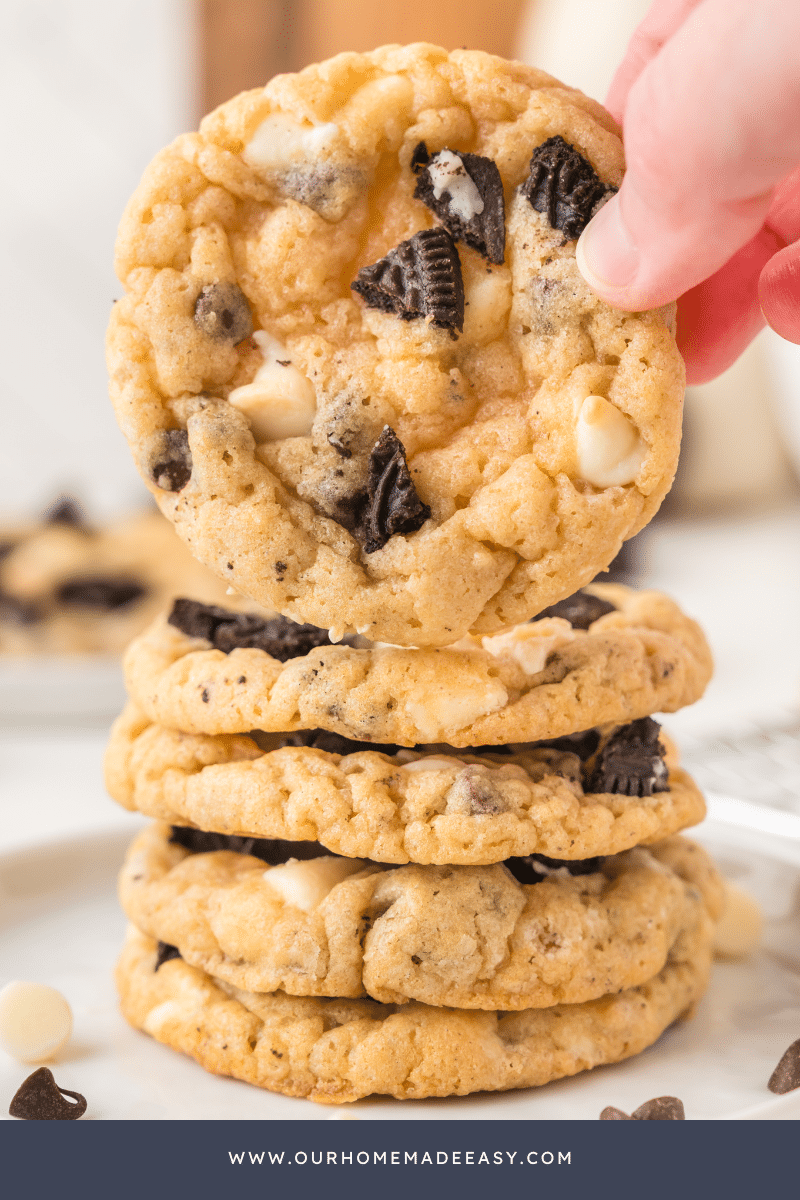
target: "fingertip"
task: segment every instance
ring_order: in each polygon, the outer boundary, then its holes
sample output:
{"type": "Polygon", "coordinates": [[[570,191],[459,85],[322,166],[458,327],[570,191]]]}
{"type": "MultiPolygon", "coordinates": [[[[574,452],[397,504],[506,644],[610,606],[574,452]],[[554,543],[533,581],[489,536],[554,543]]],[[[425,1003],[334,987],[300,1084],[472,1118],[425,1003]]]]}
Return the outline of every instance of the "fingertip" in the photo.
{"type": "Polygon", "coordinates": [[[762,269],[758,282],[758,298],[764,318],[771,328],[787,341],[800,344],[800,243],[794,243],[777,252],[762,269]]]}
{"type": "Polygon", "coordinates": [[[626,301],[639,267],[639,254],[627,229],[621,211],[619,196],[615,195],[605,203],[590,221],[579,238],[576,248],[576,261],[578,268],[589,287],[609,303],[622,308],[630,307],[626,301]]]}

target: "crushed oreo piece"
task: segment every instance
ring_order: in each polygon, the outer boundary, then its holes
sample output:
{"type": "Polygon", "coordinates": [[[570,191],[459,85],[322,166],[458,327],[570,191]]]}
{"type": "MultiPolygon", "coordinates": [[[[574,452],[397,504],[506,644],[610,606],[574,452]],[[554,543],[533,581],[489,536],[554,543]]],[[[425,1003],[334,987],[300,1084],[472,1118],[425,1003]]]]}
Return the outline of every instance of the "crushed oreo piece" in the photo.
{"type": "Polygon", "coordinates": [[[602,1110],[599,1119],[602,1120],[631,1120],[632,1118],[622,1110],[613,1106],[608,1106],[602,1110]]]}
{"type": "Polygon", "coordinates": [[[578,238],[603,200],[618,189],[602,182],[589,162],[558,134],[535,148],[530,161],[529,176],[520,189],[535,210],[545,214],[551,226],[562,231],[567,240],[578,238]]]}
{"type": "MultiPolygon", "coordinates": [[[[284,617],[266,619],[255,614],[239,613],[218,606],[208,605],[185,598],[177,598],[167,621],[190,637],[206,638],[214,647],[228,654],[235,648],[252,648],[262,650],[282,662],[304,655],[314,648],[331,644],[327,631],[310,624],[298,624],[284,617]]],[[[349,639],[344,639],[344,644],[350,644],[349,639]]]]}
{"type": "Polygon", "coordinates": [[[229,851],[258,858],[270,865],[280,865],[292,858],[304,861],[328,855],[329,851],[318,842],[277,839],[265,839],[209,832],[181,826],[173,826],[169,841],[180,845],[194,854],[222,851],[229,851]]]}
{"type": "Polygon", "coordinates": [[[43,619],[44,614],[37,604],[0,591],[0,620],[9,624],[23,627],[29,625],[34,624],[43,619]]]}
{"type": "Polygon", "coordinates": [[[421,171],[425,168],[430,161],[431,157],[424,141],[420,141],[413,150],[410,162],[410,169],[414,175],[419,175],[421,171]]]}
{"type": "Polygon", "coordinates": [[[65,581],[55,590],[55,598],[62,606],[104,611],[116,611],[134,603],[147,595],[147,588],[134,578],[126,576],[80,576],[65,581]]]}
{"type": "Polygon", "coordinates": [[[631,1115],[631,1120],[685,1120],[685,1113],[684,1106],[681,1100],[672,1096],[662,1096],[648,1101],[637,1108],[631,1115]]]}
{"type": "Polygon", "coordinates": [[[369,750],[390,755],[396,754],[401,748],[397,745],[377,743],[350,739],[336,733],[320,729],[298,731],[284,736],[279,743],[279,747],[308,747],[343,756],[369,750]]]}
{"type": "Polygon", "coordinates": [[[586,792],[604,794],[608,793],[639,797],[644,797],[668,790],[668,772],[664,759],[664,747],[660,740],[660,725],[650,717],[645,717],[618,728],[598,754],[594,768],[585,784],[586,792]]]}
{"type": "Polygon", "coordinates": [[[174,946],[158,940],[156,960],[153,970],[155,974],[163,964],[173,959],[182,957],[178,948],[174,946]]]}
{"type": "Polygon", "coordinates": [[[581,762],[585,762],[595,754],[600,742],[600,733],[596,728],[530,744],[532,748],[544,747],[577,755],[581,762]]]}
{"type": "Polygon", "coordinates": [[[784,1053],[768,1081],[768,1089],[775,1094],[785,1094],[800,1087],[800,1038],[790,1045],[784,1053]]]}
{"type": "Polygon", "coordinates": [[[205,286],[200,293],[195,304],[194,319],[199,329],[214,341],[226,341],[237,344],[252,334],[253,324],[250,306],[242,290],[234,282],[222,282],[205,286]]]}
{"type": "Polygon", "coordinates": [[[543,855],[534,854],[529,856],[508,858],[504,864],[519,883],[526,884],[535,884],[565,868],[573,876],[595,874],[600,868],[600,857],[581,860],[563,860],[551,858],[543,855]]]}
{"type": "Polygon", "coordinates": [[[86,1112],[87,1102],[84,1096],[77,1092],[62,1088],[56,1083],[52,1071],[46,1067],[41,1067],[32,1073],[21,1085],[12,1099],[9,1108],[9,1115],[22,1120],[74,1120],[80,1118],[86,1112]]]}
{"type": "Polygon", "coordinates": [[[367,490],[351,497],[347,511],[342,510],[336,519],[357,538],[366,553],[372,553],[380,549],[396,534],[407,534],[417,531],[431,515],[430,507],[420,500],[408,469],[403,445],[393,430],[386,425],[369,455],[367,490]]]}
{"type": "Polygon", "coordinates": [[[445,228],[436,227],[421,231],[389,252],[383,259],[360,270],[351,288],[361,295],[369,307],[394,314],[405,320],[428,317],[435,326],[450,330],[452,336],[463,330],[464,314],[464,292],[460,261],[452,238],[445,228]]]}
{"type": "Polygon", "coordinates": [[[191,477],[193,464],[187,431],[182,429],[164,430],[159,440],[159,446],[150,464],[150,477],[157,486],[163,490],[173,492],[181,491],[188,483],[191,477]]]}
{"type": "Polygon", "coordinates": [[[557,617],[567,620],[572,627],[585,631],[597,620],[606,614],[617,610],[615,605],[589,593],[580,590],[572,595],[542,610],[533,620],[539,620],[550,617],[557,617]]]}
{"type": "Polygon", "coordinates": [[[68,496],[61,496],[56,502],[46,513],[44,517],[44,523],[52,525],[62,525],[86,531],[87,525],[83,511],[75,499],[68,496]]]}
{"type": "Polygon", "coordinates": [[[495,162],[489,158],[458,151],[444,150],[429,158],[424,143],[419,143],[412,156],[411,167],[418,177],[414,197],[423,201],[435,214],[456,241],[462,241],[483,255],[490,263],[501,264],[505,256],[505,212],[502,180],[495,162]],[[435,195],[435,185],[430,169],[443,154],[453,154],[460,162],[463,170],[475,186],[483,205],[482,211],[465,219],[456,210],[450,190],[442,190],[438,199],[435,195]]]}

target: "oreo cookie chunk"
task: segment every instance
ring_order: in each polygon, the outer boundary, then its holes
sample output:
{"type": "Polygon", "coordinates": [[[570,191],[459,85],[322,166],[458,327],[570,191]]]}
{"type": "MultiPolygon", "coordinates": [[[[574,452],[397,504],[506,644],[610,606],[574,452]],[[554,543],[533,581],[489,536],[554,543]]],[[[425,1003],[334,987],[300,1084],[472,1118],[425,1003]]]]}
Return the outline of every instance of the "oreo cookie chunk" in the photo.
{"type": "Polygon", "coordinates": [[[400,244],[381,260],[361,269],[351,288],[361,295],[369,307],[397,315],[404,320],[430,318],[432,325],[449,330],[453,337],[464,328],[464,291],[460,262],[454,242],[447,230],[439,227],[421,231],[400,244]]]}
{"type": "Polygon", "coordinates": [[[491,158],[444,149],[430,158],[425,143],[420,142],[412,155],[412,169],[418,176],[414,196],[424,202],[435,214],[456,241],[462,241],[479,252],[491,263],[500,264],[504,261],[505,241],[505,212],[502,179],[495,163],[491,158]]]}
{"type": "Polygon", "coordinates": [[[166,962],[182,957],[178,948],[165,942],[159,941],[157,945],[157,950],[156,959],[154,967],[154,974],[166,962]]]}
{"type": "Polygon", "coordinates": [[[204,638],[226,654],[237,648],[252,648],[262,650],[282,662],[305,655],[314,648],[331,644],[327,631],[310,624],[298,624],[284,617],[266,619],[255,614],[239,613],[218,606],[208,605],[185,598],[177,598],[167,621],[190,637],[204,638]]]}
{"type": "Polygon", "coordinates": [[[664,758],[664,747],[660,740],[660,725],[649,716],[619,727],[598,753],[594,767],[584,785],[587,792],[598,794],[619,794],[634,797],[644,797],[668,790],[668,773],[664,758]]]}
{"type": "Polygon", "coordinates": [[[288,734],[281,738],[277,747],[307,747],[345,756],[363,751],[374,751],[394,756],[401,748],[397,745],[371,742],[349,739],[337,733],[321,729],[303,730],[288,734]]]}
{"type": "Polygon", "coordinates": [[[589,593],[580,590],[569,597],[542,610],[533,620],[538,620],[551,617],[557,617],[567,620],[573,628],[585,631],[597,620],[608,613],[617,611],[615,605],[589,593]]]}
{"type": "Polygon", "coordinates": [[[308,860],[328,855],[329,851],[318,842],[308,841],[294,841],[282,839],[263,839],[209,832],[187,827],[173,826],[169,841],[180,845],[194,854],[207,853],[225,850],[258,858],[270,865],[280,865],[292,859],[308,860]]]}
{"type": "Polygon", "coordinates": [[[194,317],[195,323],[202,332],[213,341],[237,344],[253,333],[253,322],[249,304],[244,294],[237,284],[230,282],[221,282],[205,286],[200,293],[195,304],[194,317]]]}
{"type": "Polygon", "coordinates": [[[372,553],[381,548],[396,534],[408,534],[416,531],[431,517],[431,509],[418,496],[407,465],[404,448],[395,432],[387,424],[370,454],[367,487],[357,525],[353,532],[361,543],[366,553],[372,553]]]}
{"type": "Polygon", "coordinates": [[[80,576],[65,580],[55,591],[55,599],[62,607],[79,608],[107,612],[114,611],[132,605],[147,595],[148,589],[133,577],[121,576],[80,576]]]}
{"type": "Polygon", "coordinates": [[[596,873],[600,868],[601,859],[597,857],[583,860],[565,860],[555,859],[542,855],[536,854],[522,857],[513,857],[506,860],[504,864],[519,883],[526,884],[534,884],[540,882],[550,876],[565,872],[573,876],[582,876],[596,873]]]}
{"type": "Polygon", "coordinates": [[[618,189],[603,183],[587,160],[558,134],[535,148],[531,158],[529,176],[520,189],[535,210],[545,214],[550,225],[562,231],[567,241],[578,238],[601,203],[618,189]]]}
{"type": "Polygon", "coordinates": [[[148,468],[149,477],[162,490],[173,492],[181,491],[188,483],[191,477],[193,464],[187,431],[182,429],[172,429],[163,431],[155,437],[148,468]]]}

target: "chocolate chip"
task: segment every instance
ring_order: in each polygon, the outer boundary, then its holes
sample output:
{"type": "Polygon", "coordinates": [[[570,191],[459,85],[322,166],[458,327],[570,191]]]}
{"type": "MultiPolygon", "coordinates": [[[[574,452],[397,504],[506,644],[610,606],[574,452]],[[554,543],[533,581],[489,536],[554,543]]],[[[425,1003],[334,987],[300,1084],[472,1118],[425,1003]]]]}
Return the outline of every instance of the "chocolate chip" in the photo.
{"type": "Polygon", "coordinates": [[[62,496],[56,502],[46,513],[44,517],[44,523],[52,525],[62,525],[82,530],[87,530],[88,526],[83,512],[76,500],[68,496],[62,496]]]}
{"type": "Polygon", "coordinates": [[[194,854],[227,851],[253,856],[271,865],[279,865],[293,858],[304,861],[330,854],[320,843],[312,841],[293,841],[281,839],[263,839],[210,832],[173,825],[169,841],[180,845],[194,854]]]}
{"type": "Polygon", "coordinates": [[[622,1110],[613,1106],[608,1106],[602,1110],[599,1119],[602,1120],[631,1120],[632,1118],[622,1110]]]}
{"type": "MultiPolygon", "coordinates": [[[[505,215],[502,179],[494,161],[489,158],[458,151],[449,151],[460,159],[464,170],[476,187],[484,208],[466,221],[453,210],[451,193],[445,189],[437,200],[434,194],[434,185],[429,168],[435,164],[440,155],[448,151],[442,151],[423,164],[419,158],[412,157],[412,168],[418,176],[414,196],[424,202],[436,215],[456,241],[462,241],[479,252],[490,262],[500,265],[504,260],[505,238],[505,215]]],[[[414,153],[426,149],[421,142],[414,153]]]]}
{"type": "Polygon", "coordinates": [[[156,451],[151,459],[150,476],[157,486],[163,490],[173,492],[181,491],[188,483],[191,477],[193,464],[191,451],[189,447],[188,433],[184,429],[164,430],[158,440],[156,451]]]}
{"type": "Polygon", "coordinates": [[[157,950],[156,961],[154,967],[154,974],[164,963],[174,959],[182,957],[178,948],[172,945],[159,941],[157,945],[157,950]]]}
{"type": "MultiPolygon", "coordinates": [[[[234,648],[249,648],[260,649],[282,662],[307,654],[312,648],[331,645],[328,632],[310,624],[298,624],[284,617],[265,619],[255,614],[239,613],[217,606],[207,605],[185,598],[178,598],[174,603],[168,622],[190,637],[206,638],[217,649],[229,654],[234,648]]],[[[345,639],[345,644],[350,644],[351,639],[345,639]]]]}
{"type": "Polygon", "coordinates": [[[534,209],[546,215],[551,226],[562,231],[568,240],[577,239],[602,201],[618,189],[602,182],[589,162],[560,136],[556,135],[535,148],[530,163],[530,174],[520,190],[534,209]]]}
{"type": "Polygon", "coordinates": [[[396,314],[403,320],[429,317],[433,325],[450,330],[452,335],[463,330],[464,312],[464,293],[460,262],[454,242],[447,230],[438,227],[418,232],[410,239],[401,243],[382,259],[362,269],[350,287],[362,296],[369,307],[396,314]]]}
{"type": "Polygon", "coordinates": [[[551,858],[543,855],[534,854],[522,857],[513,857],[505,860],[505,865],[516,879],[523,884],[535,884],[562,869],[566,869],[571,876],[582,876],[596,873],[600,868],[600,858],[596,857],[584,860],[563,860],[551,858]]]}
{"type": "Polygon", "coordinates": [[[419,175],[421,171],[425,168],[430,161],[431,157],[424,141],[420,141],[415,147],[410,160],[410,169],[414,175],[419,175]]]}
{"type": "Polygon", "coordinates": [[[350,739],[336,733],[320,729],[298,731],[284,736],[279,743],[279,747],[307,747],[343,756],[369,750],[390,755],[396,754],[400,749],[399,745],[378,743],[350,739]]]}
{"type": "Polygon", "coordinates": [[[643,797],[668,790],[668,773],[664,758],[664,748],[659,739],[660,727],[651,717],[645,717],[617,729],[599,753],[593,770],[585,782],[585,791],[593,793],[607,793],[643,797]]]}
{"type": "Polygon", "coordinates": [[[670,1096],[663,1096],[647,1101],[631,1113],[631,1120],[685,1120],[684,1105],[680,1099],[670,1096]]]}
{"type": "Polygon", "coordinates": [[[0,620],[12,625],[23,627],[34,624],[43,619],[44,614],[36,603],[20,599],[7,593],[0,592],[0,620]]]}
{"type": "Polygon", "coordinates": [[[575,628],[586,631],[597,620],[606,614],[618,610],[615,605],[589,593],[580,590],[571,596],[552,605],[541,611],[533,620],[538,620],[550,617],[558,617],[566,620],[575,628]]]}
{"type": "Polygon", "coordinates": [[[768,1082],[769,1090],[777,1094],[785,1094],[800,1087],[800,1038],[789,1046],[779,1061],[768,1082]]]}
{"type": "Polygon", "coordinates": [[[407,534],[417,531],[431,515],[430,507],[420,500],[408,469],[403,445],[393,430],[387,424],[370,453],[366,491],[357,493],[338,509],[336,519],[347,528],[360,543],[367,554],[381,549],[394,534],[407,534]]]}
{"type": "Polygon", "coordinates": [[[147,589],[135,579],[125,576],[82,576],[66,580],[55,590],[55,599],[63,606],[105,611],[115,611],[142,599],[147,593],[147,589]]]}
{"type": "Polygon", "coordinates": [[[237,344],[253,333],[253,322],[249,304],[243,292],[234,282],[224,282],[209,285],[202,289],[195,304],[194,319],[199,329],[214,341],[225,341],[237,344]]]}
{"type": "Polygon", "coordinates": [[[74,1120],[79,1118],[86,1112],[87,1102],[84,1096],[79,1093],[62,1088],[57,1084],[51,1070],[45,1067],[41,1067],[31,1074],[22,1084],[12,1099],[8,1113],[13,1117],[24,1120],[74,1120]],[[70,1096],[74,1103],[65,1098],[70,1096]]]}

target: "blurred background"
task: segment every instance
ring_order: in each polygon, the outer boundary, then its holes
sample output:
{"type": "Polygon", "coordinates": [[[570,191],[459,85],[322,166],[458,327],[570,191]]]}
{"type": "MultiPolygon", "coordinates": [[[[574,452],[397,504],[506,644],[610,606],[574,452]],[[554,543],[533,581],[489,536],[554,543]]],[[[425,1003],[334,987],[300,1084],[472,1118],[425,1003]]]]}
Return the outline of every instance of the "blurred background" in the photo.
{"type": "MultiPolygon", "coordinates": [[[[64,589],[63,562],[74,572],[99,555],[115,574],[161,598],[171,589],[141,546],[161,518],[135,516],[148,502],[108,403],[102,341],[110,305],[120,291],[111,266],[116,223],[143,169],[158,149],[232,94],[345,49],[365,50],[386,42],[426,41],[482,49],[533,63],[602,101],[631,33],[648,8],[647,0],[405,0],[401,3],[367,0],[2,0],[0,15],[6,178],[0,197],[0,227],[5,277],[3,419],[0,457],[0,566],[0,779],[4,796],[33,785],[43,824],[56,831],[66,819],[62,798],[67,754],[84,786],[85,821],[110,818],[97,775],[97,755],[122,692],[115,658],[129,629],[115,629],[103,645],[52,621],[44,638],[24,624],[22,606],[49,603],[64,589]],[[83,511],[77,515],[52,508],[65,493],[78,498],[83,511]],[[37,747],[40,766],[34,785],[21,746],[37,747]]],[[[703,702],[665,722],[679,735],[691,767],[706,786],[785,807],[800,805],[800,350],[765,331],[726,376],[687,395],[684,450],[676,486],[656,521],[628,547],[615,567],[617,578],[666,590],[705,625],[717,657],[717,676],[703,702]]],[[[3,843],[29,827],[12,802],[3,843]]],[[[214,582],[194,575],[194,593],[214,598],[214,582]]]]}

